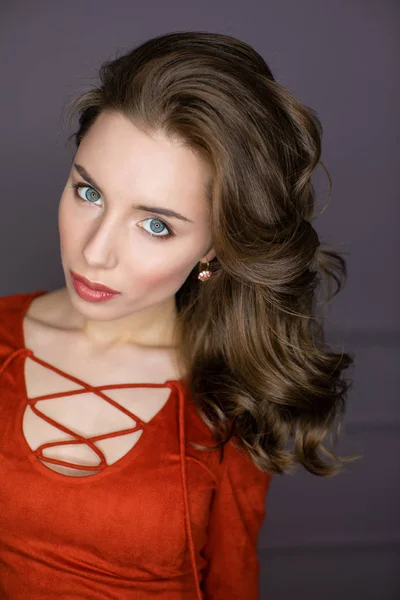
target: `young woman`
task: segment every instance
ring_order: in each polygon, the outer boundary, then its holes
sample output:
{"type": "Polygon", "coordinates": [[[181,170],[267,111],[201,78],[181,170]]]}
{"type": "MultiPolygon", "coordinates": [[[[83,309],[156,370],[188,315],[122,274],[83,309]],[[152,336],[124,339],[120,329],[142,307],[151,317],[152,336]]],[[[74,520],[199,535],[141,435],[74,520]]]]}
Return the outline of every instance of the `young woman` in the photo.
{"type": "Polygon", "coordinates": [[[284,474],[298,464],[316,475],[327,476],[339,471],[342,460],[323,444],[327,435],[340,420],[350,382],[342,376],[353,360],[348,354],[332,352],[324,342],[322,316],[317,314],[316,295],[324,276],[341,288],[347,265],[336,252],[323,250],[313,225],[314,195],[310,179],[320,159],[322,128],[315,114],[275,81],[263,58],[249,45],[230,36],[203,32],[181,32],[156,37],[100,67],[101,84],[84,92],[71,106],[70,119],[79,116],[75,155],[59,206],[59,232],[65,287],[6,296],[0,299],[0,596],[11,600],[134,599],[255,600],[258,596],[257,540],[265,514],[266,494],[273,474],[284,474]]]}

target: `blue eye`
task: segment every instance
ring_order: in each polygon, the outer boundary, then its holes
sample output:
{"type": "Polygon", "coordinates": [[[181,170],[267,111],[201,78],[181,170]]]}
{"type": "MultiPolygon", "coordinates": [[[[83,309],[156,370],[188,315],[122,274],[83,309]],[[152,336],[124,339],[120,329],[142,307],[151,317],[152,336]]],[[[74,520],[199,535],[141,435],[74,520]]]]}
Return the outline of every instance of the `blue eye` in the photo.
{"type": "MultiPolygon", "coordinates": [[[[155,238],[167,239],[176,235],[172,227],[157,217],[149,217],[140,222],[150,221],[156,224],[150,225],[151,231],[144,229],[148,234],[155,238]],[[166,233],[159,233],[166,231],[166,233]]],[[[84,203],[86,202],[98,206],[96,203],[101,199],[101,196],[97,190],[82,183],[72,183],[71,186],[74,190],[75,197],[80,201],[84,203]],[[80,192],[81,190],[86,190],[81,196],[80,192]]]]}
{"type": "Polygon", "coordinates": [[[146,221],[154,222],[150,226],[150,228],[154,233],[145,229],[148,233],[154,237],[161,238],[167,238],[173,235],[172,228],[168,227],[161,219],[155,217],[151,217],[144,220],[140,222],[143,223],[146,221]],[[168,232],[160,234],[160,231],[164,231],[168,232]]]}
{"type": "Polygon", "coordinates": [[[99,193],[93,188],[89,186],[86,186],[80,183],[73,183],[72,186],[76,197],[84,202],[86,201],[94,205],[101,197],[99,193]],[[86,190],[83,198],[80,193],[80,190],[86,190]]]}

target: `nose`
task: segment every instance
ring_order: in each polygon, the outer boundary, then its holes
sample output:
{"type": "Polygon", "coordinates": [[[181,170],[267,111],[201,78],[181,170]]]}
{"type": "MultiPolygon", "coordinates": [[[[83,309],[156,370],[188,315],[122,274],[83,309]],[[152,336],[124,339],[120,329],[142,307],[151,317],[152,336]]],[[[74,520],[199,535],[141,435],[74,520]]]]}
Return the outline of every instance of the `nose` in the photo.
{"type": "Polygon", "coordinates": [[[104,219],[102,221],[93,224],[93,228],[90,232],[83,250],[84,257],[88,265],[94,268],[100,268],[111,269],[115,267],[117,263],[117,243],[118,237],[117,224],[110,221],[111,220],[104,219]]]}

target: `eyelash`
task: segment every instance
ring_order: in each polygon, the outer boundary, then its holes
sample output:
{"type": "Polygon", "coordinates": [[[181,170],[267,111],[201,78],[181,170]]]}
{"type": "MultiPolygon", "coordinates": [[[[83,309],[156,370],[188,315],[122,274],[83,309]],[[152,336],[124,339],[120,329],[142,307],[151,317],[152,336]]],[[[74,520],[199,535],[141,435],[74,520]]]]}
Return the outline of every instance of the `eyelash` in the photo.
{"type": "MultiPolygon", "coordinates": [[[[176,235],[172,227],[158,217],[154,216],[143,220],[145,221],[153,219],[161,222],[165,226],[168,231],[168,234],[160,235],[153,234],[146,230],[143,230],[147,233],[152,237],[164,240],[174,237],[176,235]]],[[[74,191],[74,195],[77,199],[83,203],[94,204],[84,199],[78,194],[78,190],[86,187],[94,190],[101,196],[99,192],[95,188],[81,182],[79,183],[72,183],[71,186],[74,191]]]]}

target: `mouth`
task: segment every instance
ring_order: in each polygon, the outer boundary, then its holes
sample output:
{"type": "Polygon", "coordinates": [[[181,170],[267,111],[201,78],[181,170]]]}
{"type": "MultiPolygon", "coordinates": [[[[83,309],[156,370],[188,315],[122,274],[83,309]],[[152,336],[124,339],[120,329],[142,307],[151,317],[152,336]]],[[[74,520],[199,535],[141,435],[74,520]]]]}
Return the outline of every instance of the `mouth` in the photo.
{"type": "Polygon", "coordinates": [[[76,273],[71,270],[71,274],[73,278],[81,282],[90,289],[98,291],[103,291],[112,294],[120,294],[120,292],[109,287],[103,284],[98,282],[94,282],[77,273],[76,273]]]}

